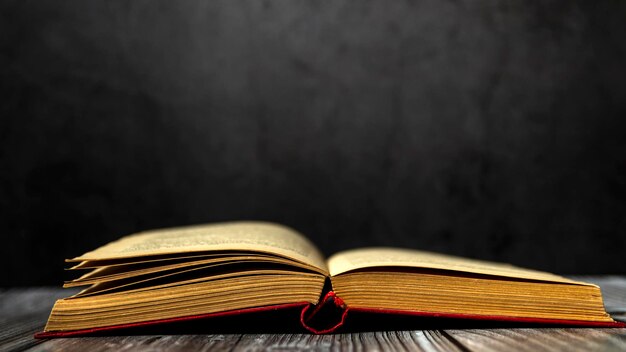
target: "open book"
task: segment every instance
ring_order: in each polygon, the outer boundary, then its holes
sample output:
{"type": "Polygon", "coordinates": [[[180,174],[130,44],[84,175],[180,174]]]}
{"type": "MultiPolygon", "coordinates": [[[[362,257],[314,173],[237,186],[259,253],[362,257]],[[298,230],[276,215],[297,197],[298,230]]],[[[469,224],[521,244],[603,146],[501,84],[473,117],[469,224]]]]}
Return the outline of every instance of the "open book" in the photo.
{"type": "Polygon", "coordinates": [[[611,318],[605,311],[599,287],[547,273],[500,264],[412,250],[388,248],[365,248],[340,252],[326,260],[315,246],[306,238],[292,229],[276,224],[261,222],[234,222],[147,231],[127,236],[68,261],[74,265],[71,270],[88,270],[84,275],[65,283],[64,287],[86,286],[78,294],[55,302],[44,332],[37,337],[71,336],[115,329],[232,314],[239,314],[284,308],[301,307],[301,322],[306,329],[316,333],[330,332],[339,327],[351,311],[392,314],[547,323],[588,326],[624,326],[611,318]],[[307,322],[317,307],[331,302],[343,312],[337,321],[329,321],[323,328],[307,326],[307,322]],[[323,292],[327,279],[331,283],[332,291],[323,292]]]}

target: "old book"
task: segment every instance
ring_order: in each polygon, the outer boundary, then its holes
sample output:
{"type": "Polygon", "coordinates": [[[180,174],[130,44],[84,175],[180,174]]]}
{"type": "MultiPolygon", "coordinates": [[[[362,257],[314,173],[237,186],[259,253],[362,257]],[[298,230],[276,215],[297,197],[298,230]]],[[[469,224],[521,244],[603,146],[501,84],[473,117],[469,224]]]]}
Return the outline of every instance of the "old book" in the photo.
{"type": "Polygon", "coordinates": [[[226,315],[250,313],[280,309],[302,309],[300,319],[303,327],[315,333],[329,332],[339,327],[350,316],[349,312],[362,312],[502,321],[513,321],[586,326],[624,326],[611,318],[604,309],[600,288],[596,285],[572,280],[553,274],[520,268],[510,265],[462,258],[414,250],[391,248],[365,248],[340,252],[326,260],[319,251],[306,237],[285,226],[263,222],[233,222],[147,231],[131,235],[67,261],[72,264],[71,270],[86,271],[81,277],[65,283],[64,287],[86,286],[79,294],[55,302],[44,332],[36,337],[72,336],[110,330],[226,315]],[[342,311],[337,320],[311,326],[307,323],[320,306],[330,302],[342,311]],[[333,290],[322,292],[328,279],[333,290]]]}

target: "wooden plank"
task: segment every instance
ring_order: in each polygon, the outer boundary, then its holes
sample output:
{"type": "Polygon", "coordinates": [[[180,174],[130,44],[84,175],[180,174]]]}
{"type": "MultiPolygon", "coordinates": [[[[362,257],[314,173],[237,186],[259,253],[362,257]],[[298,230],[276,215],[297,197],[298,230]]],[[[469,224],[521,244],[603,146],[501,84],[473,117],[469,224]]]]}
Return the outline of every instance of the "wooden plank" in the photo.
{"type": "Polygon", "coordinates": [[[34,333],[42,330],[55,300],[66,296],[72,294],[75,290],[70,291],[57,288],[29,288],[27,289],[12,289],[0,291],[0,336],[0,351],[5,351],[22,350],[31,346],[36,346],[39,342],[32,337],[34,333]]]}
{"type": "Polygon", "coordinates": [[[239,342],[241,335],[187,335],[167,336],[121,336],[99,337],[67,338],[54,339],[48,340],[30,349],[29,351],[91,351],[95,352],[114,351],[120,352],[141,351],[202,351],[225,350],[233,350],[239,342]]]}
{"type": "Polygon", "coordinates": [[[42,323],[42,317],[38,315],[36,316],[23,316],[18,320],[11,320],[4,317],[4,316],[0,318],[0,350],[4,351],[21,350],[35,345],[39,342],[33,339],[33,332],[41,330],[43,326],[42,323]]]}
{"type": "Polygon", "coordinates": [[[535,329],[529,328],[527,329],[485,329],[451,330],[447,331],[450,335],[469,350],[486,351],[602,351],[626,351],[626,329],[600,329],[578,328],[553,328],[535,329]]]}
{"type": "Polygon", "coordinates": [[[112,350],[121,352],[140,351],[180,351],[195,350],[200,351],[221,350],[244,351],[287,350],[344,351],[383,351],[391,349],[402,351],[462,351],[466,350],[456,342],[451,341],[444,331],[389,331],[387,332],[373,332],[324,335],[298,334],[256,334],[234,335],[205,335],[155,336],[123,336],[52,339],[34,347],[30,351],[93,351],[97,352],[112,350]]]}

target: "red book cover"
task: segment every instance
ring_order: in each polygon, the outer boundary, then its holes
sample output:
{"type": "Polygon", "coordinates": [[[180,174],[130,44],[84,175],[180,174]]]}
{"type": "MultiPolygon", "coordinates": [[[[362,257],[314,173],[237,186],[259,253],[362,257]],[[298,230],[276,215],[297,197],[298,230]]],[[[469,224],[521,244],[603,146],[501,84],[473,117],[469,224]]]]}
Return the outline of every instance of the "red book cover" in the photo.
{"type": "Polygon", "coordinates": [[[337,296],[333,291],[329,291],[320,301],[319,305],[312,305],[306,302],[277,305],[244,309],[158,320],[72,331],[44,332],[36,334],[35,338],[75,337],[138,327],[157,326],[162,324],[215,318],[227,316],[239,316],[244,320],[248,314],[291,309],[300,309],[300,322],[303,329],[315,334],[323,334],[336,332],[340,328],[349,320],[350,312],[359,313],[438,318],[517,323],[577,327],[606,327],[621,328],[626,327],[626,323],[620,322],[603,322],[514,317],[504,316],[459,314],[377,309],[355,308],[347,307],[341,298],[337,296]],[[323,310],[336,309],[334,313],[321,320],[317,319],[323,310]]]}

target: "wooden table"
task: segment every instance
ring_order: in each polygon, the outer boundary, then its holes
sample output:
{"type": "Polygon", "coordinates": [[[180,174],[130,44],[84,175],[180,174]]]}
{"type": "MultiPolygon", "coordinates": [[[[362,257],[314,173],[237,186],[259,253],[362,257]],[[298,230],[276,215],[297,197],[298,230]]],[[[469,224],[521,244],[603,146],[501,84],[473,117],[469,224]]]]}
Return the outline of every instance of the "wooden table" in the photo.
{"type": "MultiPolygon", "coordinates": [[[[153,351],[170,350],[177,351],[200,350],[323,350],[378,350],[441,351],[499,351],[520,350],[531,351],[546,350],[553,351],[626,350],[626,328],[559,328],[515,327],[482,329],[474,327],[447,329],[404,330],[344,333],[318,336],[305,333],[275,334],[225,334],[118,336],[74,338],[35,340],[32,335],[43,328],[54,300],[68,295],[60,288],[17,288],[0,291],[0,351],[26,350],[33,351],[153,351]]],[[[607,310],[615,319],[626,321],[626,276],[575,277],[584,281],[593,282],[601,286],[607,310]]]]}

